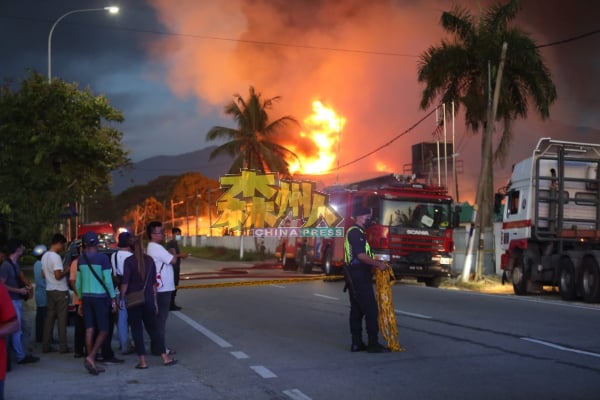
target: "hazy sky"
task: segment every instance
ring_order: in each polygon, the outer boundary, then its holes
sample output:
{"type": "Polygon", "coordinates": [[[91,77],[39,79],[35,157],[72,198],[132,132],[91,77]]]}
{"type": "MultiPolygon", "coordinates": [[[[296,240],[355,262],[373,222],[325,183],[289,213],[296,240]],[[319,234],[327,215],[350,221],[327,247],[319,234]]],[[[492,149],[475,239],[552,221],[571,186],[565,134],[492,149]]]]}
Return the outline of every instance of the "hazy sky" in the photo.
{"type": "MultiPolygon", "coordinates": [[[[118,5],[121,13],[88,12],[69,15],[57,25],[52,41],[52,75],[107,95],[114,106],[124,111],[126,120],[120,128],[124,133],[124,143],[134,161],[161,154],[179,154],[206,147],[205,134],[214,125],[235,126],[221,112],[234,93],[246,95],[250,84],[265,97],[282,96],[274,110],[274,116],[285,114],[302,121],[311,113],[312,100],[320,100],[346,118],[339,155],[343,165],[390,141],[425,115],[418,107],[422,87],[416,82],[417,58],[431,45],[438,45],[443,34],[439,24],[440,14],[456,3],[477,13],[478,1],[410,0],[228,0],[123,0],[119,1],[73,0],[0,0],[0,78],[21,80],[30,68],[47,75],[47,42],[51,24],[67,11],[118,5]]],[[[575,41],[541,49],[557,86],[559,98],[551,110],[551,120],[541,124],[530,109],[530,120],[516,124],[514,145],[507,166],[497,171],[498,183],[506,179],[511,162],[526,156],[540,136],[598,141],[600,130],[600,33],[575,41]]],[[[600,30],[600,3],[590,0],[523,0],[523,9],[516,23],[541,45],[600,30]]],[[[340,172],[343,177],[374,172],[377,163],[388,172],[400,172],[410,161],[410,145],[432,139],[433,117],[380,152],[340,172]]],[[[464,173],[459,179],[466,193],[472,192],[479,169],[479,137],[466,132],[462,122],[456,121],[456,147],[464,163],[464,173]]],[[[315,151],[305,143],[304,150],[315,151]]]]}

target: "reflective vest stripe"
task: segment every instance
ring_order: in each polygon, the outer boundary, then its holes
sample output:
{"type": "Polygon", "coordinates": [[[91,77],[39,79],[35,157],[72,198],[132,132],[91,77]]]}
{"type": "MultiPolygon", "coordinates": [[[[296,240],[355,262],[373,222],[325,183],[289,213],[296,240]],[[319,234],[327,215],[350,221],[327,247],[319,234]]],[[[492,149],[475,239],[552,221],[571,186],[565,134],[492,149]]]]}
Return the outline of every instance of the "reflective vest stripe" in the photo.
{"type": "MultiPolygon", "coordinates": [[[[352,249],[348,239],[349,234],[352,229],[357,229],[364,235],[365,235],[365,231],[361,228],[357,226],[352,226],[347,230],[344,244],[345,256],[345,261],[349,266],[353,259],[352,253],[352,249]]],[[[369,243],[365,240],[365,248],[366,254],[371,257],[372,257],[372,255],[369,243]]]]}

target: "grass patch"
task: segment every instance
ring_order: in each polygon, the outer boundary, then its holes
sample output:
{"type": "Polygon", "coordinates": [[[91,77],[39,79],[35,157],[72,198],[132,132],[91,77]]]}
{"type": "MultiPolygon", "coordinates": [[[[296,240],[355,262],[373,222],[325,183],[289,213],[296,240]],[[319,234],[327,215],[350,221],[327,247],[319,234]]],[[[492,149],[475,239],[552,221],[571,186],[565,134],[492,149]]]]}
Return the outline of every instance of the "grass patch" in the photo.
{"type": "Polygon", "coordinates": [[[230,249],[220,246],[207,246],[203,247],[183,246],[180,251],[188,253],[195,257],[219,261],[263,261],[271,255],[267,254],[258,254],[260,253],[245,250],[244,255],[242,260],[240,260],[240,253],[239,249],[230,249]]]}
{"type": "Polygon", "coordinates": [[[512,293],[513,291],[512,285],[508,284],[502,285],[501,277],[494,275],[486,275],[480,280],[476,280],[465,282],[464,283],[460,277],[456,278],[450,278],[443,280],[441,285],[442,287],[473,291],[485,293],[512,293]]]}

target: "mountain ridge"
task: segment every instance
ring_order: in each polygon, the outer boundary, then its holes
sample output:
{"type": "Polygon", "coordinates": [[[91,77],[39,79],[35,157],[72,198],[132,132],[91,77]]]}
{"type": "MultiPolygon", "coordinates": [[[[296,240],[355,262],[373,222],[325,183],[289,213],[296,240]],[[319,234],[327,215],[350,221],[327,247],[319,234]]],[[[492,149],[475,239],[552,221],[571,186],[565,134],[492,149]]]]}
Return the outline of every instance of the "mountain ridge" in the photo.
{"type": "Polygon", "coordinates": [[[233,157],[223,156],[218,156],[209,161],[209,154],[218,146],[212,146],[178,155],[163,155],[153,156],[132,164],[131,168],[126,169],[112,173],[112,185],[110,185],[110,189],[114,196],[133,186],[143,185],[155,178],[161,176],[175,176],[183,174],[187,172],[198,172],[207,177],[216,180],[227,172],[233,160],[233,157]]]}

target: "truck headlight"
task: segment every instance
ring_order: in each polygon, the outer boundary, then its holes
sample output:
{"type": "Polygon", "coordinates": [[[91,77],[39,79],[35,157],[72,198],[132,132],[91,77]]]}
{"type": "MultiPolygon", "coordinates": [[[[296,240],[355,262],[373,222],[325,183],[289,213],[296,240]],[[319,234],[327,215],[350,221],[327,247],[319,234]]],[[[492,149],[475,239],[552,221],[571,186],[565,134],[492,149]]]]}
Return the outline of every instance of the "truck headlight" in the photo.
{"type": "Polygon", "coordinates": [[[440,265],[451,265],[452,263],[452,259],[451,257],[447,257],[441,256],[440,259],[440,265]]]}
{"type": "Polygon", "coordinates": [[[373,256],[374,259],[380,261],[389,262],[390,260],[390,255],[386,253],[375,253],[373,256]]]}

